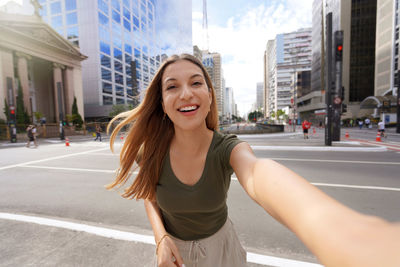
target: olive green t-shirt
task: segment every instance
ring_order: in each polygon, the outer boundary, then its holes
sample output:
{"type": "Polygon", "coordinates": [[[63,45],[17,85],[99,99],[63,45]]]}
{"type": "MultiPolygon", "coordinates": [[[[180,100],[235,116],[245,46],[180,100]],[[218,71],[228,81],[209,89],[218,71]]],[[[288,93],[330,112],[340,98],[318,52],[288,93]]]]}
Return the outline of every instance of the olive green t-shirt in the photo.
{"type": "Polygon", "coordinates": [[[166,230],[172,235],[183,240],[196,240],[208,237],[217,232],[224,224],[227,218],[227,207],[226,202],[228,189],[230,184],[230,180],[233,170],[229,163],[231,151],[238,143],[243,142],[234,135],[227,135],[214,131],[212,140],[207,155],[203,172],[198,182],[192,186],[185,184],[178,180],[171,168],[169,150],[166,154],[157,186],[156,191],[157,202],[160,207],[166,230]]]}

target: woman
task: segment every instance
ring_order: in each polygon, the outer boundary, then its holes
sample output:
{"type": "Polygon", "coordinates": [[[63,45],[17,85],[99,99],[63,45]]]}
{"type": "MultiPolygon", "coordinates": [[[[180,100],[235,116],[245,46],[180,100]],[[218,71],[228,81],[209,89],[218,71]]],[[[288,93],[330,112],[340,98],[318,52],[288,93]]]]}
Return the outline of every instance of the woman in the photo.
{"type": "Polygon", "coordinates": [[[246,266],[245,253],[227,215],[226,197],[231,175],[234,170],[240,183],[251,198],[276,219],[293,231],[326,266],[400,266],[400,226],[388,223],[380,219],[360,214],[342,205],[311,185],[303,178],[272,160],[256,158],[248,144],[231,135],[223,135],[216,131],[218,125],[216,99],[210,78],[201,63],[193,56],[192,55],[172,56],[164,62],[150,84],[143,102],[135,109],[118,115],[113,121],[124,118],[116,127],[111,136],[111,148],[118,132],[125,126],[131,126],[121,151],[119,168],[116,179],[108,188],[123,185],[129,177],[135,162],[140,166],[139,172],[132,185],[127,188],[122,196],[127,198],[144,199],[146,211],[154,232],[158,265],[163,266],[246,266]]]}

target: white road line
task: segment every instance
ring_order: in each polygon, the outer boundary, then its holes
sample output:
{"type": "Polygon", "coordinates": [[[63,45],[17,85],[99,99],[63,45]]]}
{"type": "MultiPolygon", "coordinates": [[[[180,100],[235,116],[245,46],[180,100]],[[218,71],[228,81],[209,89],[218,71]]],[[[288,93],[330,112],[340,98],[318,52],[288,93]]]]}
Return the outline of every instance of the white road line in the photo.
{"type": "Polygon", "coordinates": [[[98,151],[106,150],[110,148],[100,148],[102,149],[98,149],[81,152],[63,155],[59,156],[51,157],[45,159],[30,161],[22,163],[16,164],[0,167],[0,170],[3,170],[11,168],[18,167],[26,165],[31,164],[48,161],[52,160],[65,158],[74,156],[86,154],[98,151]]]}
{"type": "MultiPolygon", "coordinates": [[[[400,188],[387,187],[369,186],[352,185],[338,184],[319,183],[310,183],[316,186],[337,187],[345,188],[362,189],[376,190],[395,191],[400,191],[400,188]]],[[[234,174],[231,178],[231,180],[236,181],[238,181],[237,177],[234,174]]]]}
{"type": "MultiPolygon", "coordinates": [[[[6,213],[0,213],[0,219],[12,220],[16,221],[25,222],[54,227],[89,233],[94,235],[126,241],[155,245],[154,236],[138,234],[106,228],[71,222],[40,217],[6,213]]],[[[322,267],[322,265],[288,259],[247,252],[247,256],[248,262],[269,266],[302,267],[322,267]]]]}
{"type": "Polygon", "coordinates": [[[34,165],[33,165],[23,165],[25,166],[20,166],[18,167],[29,168],[35,168],[44,169],[61,170],[74,171],[89,172],[93,172],[110,173],[114,173],[117,171],[115,170],[111,170],[93,169],[73,168],[63,167],[42,166],[34,165]]]}
{"type": "Polygon", "coordinates": [[[367,164],[373,164],[392,165],[400,165],[400,162],[382,162],[364,161],[359,161],[341,160],[328,160],[310,159],[305,159],[287,158],[271,158],[269,159],[280,161],[296,161],[315,162],[323,162],[342,163],[348,163],[367,164]]]}
{"type": "Polygon", "coordinates": [[[387,147],[380,147],[382,146],[376,147],[342,147],[320,146],[261,146],[253,145],[251,146],[253,150],[266,151],[270,150],[289,151],[329,151],[350,152],[383,152],[388,150],[387,147]]]}

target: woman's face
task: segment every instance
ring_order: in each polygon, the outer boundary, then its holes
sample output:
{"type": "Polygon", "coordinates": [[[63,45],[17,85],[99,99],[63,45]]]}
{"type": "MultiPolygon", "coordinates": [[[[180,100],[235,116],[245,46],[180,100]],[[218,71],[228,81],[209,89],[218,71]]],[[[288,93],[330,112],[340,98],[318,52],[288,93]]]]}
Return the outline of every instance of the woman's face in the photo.
{"type": "Polygon", "coordinates": [[[211,92],[206,83],[202,70],[196,65],[187,60],[180,60],[167,66],[162,77],[162,103],[164,111],[174,124],[175,128],[180,128],[184,130],[193,130],[202,126],[206,126],[205,120],[210,108],[212,97],[211,92]]]}

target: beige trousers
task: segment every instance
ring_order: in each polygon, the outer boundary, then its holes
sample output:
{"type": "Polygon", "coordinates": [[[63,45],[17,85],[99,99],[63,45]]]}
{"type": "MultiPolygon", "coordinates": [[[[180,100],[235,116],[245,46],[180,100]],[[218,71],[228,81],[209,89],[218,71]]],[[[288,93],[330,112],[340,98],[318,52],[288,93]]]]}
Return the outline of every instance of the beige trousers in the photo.
{"type": "Polygon", "coordinates": [[[246,252],[241,245],[232,223],[230,219],[228,218],[225,224],[213,235],[207,238],[193,241],[185,241],[172,237],[182,257],[186,267],[241,267],[246,266],[246,252]]]}

